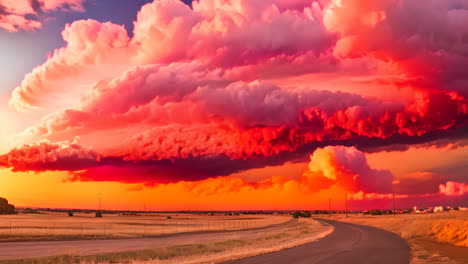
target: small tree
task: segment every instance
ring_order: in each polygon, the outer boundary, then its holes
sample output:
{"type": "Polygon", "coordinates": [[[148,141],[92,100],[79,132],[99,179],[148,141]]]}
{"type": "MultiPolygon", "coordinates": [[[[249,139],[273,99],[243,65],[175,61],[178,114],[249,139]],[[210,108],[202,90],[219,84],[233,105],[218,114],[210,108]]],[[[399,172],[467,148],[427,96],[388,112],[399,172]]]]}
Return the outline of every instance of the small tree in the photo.
{"type": "Polygon", "coordinates": [[[7,199],[3,198],[0,197],[0,214],[14,214],[15,212],[15,206],[9,203],[7,199]]]}
{"type": "Polygon", "coordinates": [[[101,211],[96,211],[95,216],[96,217],[102,217],[102,215],[101,211]]]}
{"type": "Polygon", "coordinates": [[[74,215],[74,212],[71,210],[68,211],[68,216],[71,217],[74,215]]]}

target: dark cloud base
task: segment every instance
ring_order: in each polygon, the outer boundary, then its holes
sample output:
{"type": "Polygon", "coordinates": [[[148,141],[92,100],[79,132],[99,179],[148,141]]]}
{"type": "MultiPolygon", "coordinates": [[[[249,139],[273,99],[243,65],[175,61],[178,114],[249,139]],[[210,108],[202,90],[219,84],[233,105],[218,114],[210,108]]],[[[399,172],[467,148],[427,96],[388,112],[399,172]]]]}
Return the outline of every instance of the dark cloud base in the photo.
{"type": "Polygon", "coordinates": [[[111,157],[103,158],[100,163],[83,173],[77,174],[76,180],[87,181],[107,181],[130,182],[134,183],[141,182],[155,182],[160,183],[177,182],[182,180],[187,181],[194,181],[217,176],[227,176],[231,174],[251,169],[282,165],[287,162],[306,162],[309,158],[310,153],[319,148],[327,146],[353,146],[365,152],[371,153],[382,151],[404,151],[413,146],[423,145],[427,143],[436,144],[440,141],[441,146],[464,139],[468,139],[468,126],[464,126],[444,131],[432,132],[418,137],[402,136],[394,136],[386,139],[374,138],[356,138],[351,140],[339,141],[330,141],[303,145],[293,152],[283,152],[275,156],[267,157],[259,157],[250,159],[234,160],[227,156],[223,155],[204,157],[193,157],[182,159],[178,158],[161,160],[131,161],[127,161],[121,157],[111,157]],[[117,170],[127,167],[128,173],[117,173],[117,170]],[[95,167],[106,166],[108,171],[100,169],[95,167]]]}

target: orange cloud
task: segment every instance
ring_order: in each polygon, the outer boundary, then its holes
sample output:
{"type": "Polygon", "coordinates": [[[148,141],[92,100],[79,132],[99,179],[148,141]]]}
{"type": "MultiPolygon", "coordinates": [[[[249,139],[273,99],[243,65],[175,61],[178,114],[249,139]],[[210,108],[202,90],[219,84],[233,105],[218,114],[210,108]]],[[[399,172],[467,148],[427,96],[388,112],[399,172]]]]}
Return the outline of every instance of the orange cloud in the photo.
{"type": "Polygon", "coordinates": [[[333,147],[329,146],[322,149],[317,149],[311,156],[311,161],[308,166],[308,170],[303,176],[311,185],[320,189],[335,184],[340,187],[351,192],[357,192],[362,191],[366,193],[391,193],[393,190],[392,186],[393,176],[389,171],[381,170],[376,170],[369,167],[365,154],[352,147],[347,147],[339,146],[333,147]],[[324,186],[316,185],[321,182],[324,186]]]}
{"type": "MultiPolygon", "coordinates": [[[[295,197],[314,195],[322,196],[321,192],[331,190],[338,191],[342,193],[349,192],[351,199],[358,200],[367,199],[367,200],[392,198],[391,190],[392,184],[391,182],[392,176],[388,171],[382,171],[374,170],[370,168],[363,153],[352,147],[348,148],[339,146],[337,147],[328,147],[321,149],[317,149],[311,156],[311,160],[309,164],[309,169],[300,177],[295,179],[278,176],[273,177],[257,182],[250,182],[239,178],[225,177],[219,177],[196,181],[182,181],[168,185],[164,184],[154,186],[159,190],[171,187],[182,189],[182,193],[186,192],[194,194],[198,197],[245,196],[261,193],[267,193],[288,194],[292,196],[291,199],[296,199],[295,197]]],[[[396,198],[405,198],[409,195],[397,195],[396,198]]]]}

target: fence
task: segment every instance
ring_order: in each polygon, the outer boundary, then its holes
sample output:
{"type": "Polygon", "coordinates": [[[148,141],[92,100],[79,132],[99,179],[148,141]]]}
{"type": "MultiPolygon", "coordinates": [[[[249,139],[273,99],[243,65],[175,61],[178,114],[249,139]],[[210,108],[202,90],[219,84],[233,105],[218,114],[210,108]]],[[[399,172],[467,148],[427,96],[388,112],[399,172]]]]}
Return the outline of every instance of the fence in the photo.
{"type": "Polygon", "coordinates": [[[290,220],[290,217],[273,216],[265,217],[222,217],[202,216],[194,218],[174,217],[168,220],[167,216],[162,217],[140,216],[115,216],[106,215],[102,218],[97,218],[78,216],[71,217],[63,216],[57,217],[40,216],[35,220],[27,217],[3,219],[0,216],[0,238],[5,239],[37,238],[46,237],[72,238],[87,237],[117,237],[121,238],[128,237],[156,236],[188,232],[202,232],[231,231],[270,227],[284,223],[290,220]]]}

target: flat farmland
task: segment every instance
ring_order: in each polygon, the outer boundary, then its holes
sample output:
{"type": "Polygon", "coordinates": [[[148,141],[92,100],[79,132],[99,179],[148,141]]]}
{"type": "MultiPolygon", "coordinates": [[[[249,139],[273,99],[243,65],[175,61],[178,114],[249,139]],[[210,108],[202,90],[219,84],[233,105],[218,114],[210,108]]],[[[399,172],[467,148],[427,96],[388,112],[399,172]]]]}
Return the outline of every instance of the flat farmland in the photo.
{"type": "Polygon", "coordinates": [[[0,216],[0,241],[14,241],[67,240],[122,238],[152,237],[180,233],[230,231],[263,228],[282,224],[291,220],[291,216],[271,215],[242,215],[236,216],[190,214],[162,214],[124,215],[110,214],[98,219],[93,214],[76,213],[71,218],[65,213],[41,213],[39,214],[29,214],[7,215],[0,216]]]}
{"type": "Polygon", "coordinates": [[[113,215],[106,215],[102,218],[96,218],[89,214],[76,214],[71,218],[65,214],[47,213],[47,214],[0,216],[2,227],[3,241],[0,242],[0,263],[27,263],[32,264],[55,263],[179,263],[215,263],[273,252],[311,242],[326,236],[333,232],[333,226],[311,219],[294,219],[285,215],[241,215],[237,216],[190,214],[113,215]],[[11,221],[13,227],[8,227],[11,221]]]}

